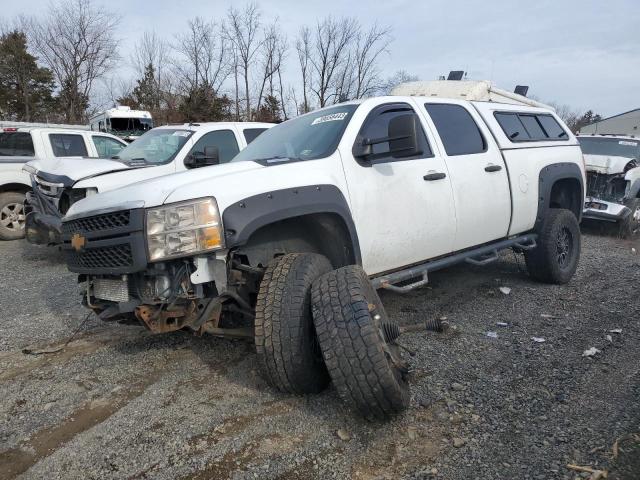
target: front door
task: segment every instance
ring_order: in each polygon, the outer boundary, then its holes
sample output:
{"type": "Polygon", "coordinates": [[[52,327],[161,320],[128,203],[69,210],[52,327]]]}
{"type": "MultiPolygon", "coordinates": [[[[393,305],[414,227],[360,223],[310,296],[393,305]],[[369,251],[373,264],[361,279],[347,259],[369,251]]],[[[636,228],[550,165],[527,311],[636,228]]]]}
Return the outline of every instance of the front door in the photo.
{"type": "MultiPolygon", "coordinates": [[[[372,155],[364,159],[357,160],[350,151],[342,156],[352,209],[358,233],[363,265],[366,272],[371,275],[399,268],[445,254],[452,250],[456,226],[451,186],[444,158],[432,149],[433,139],[426,134],[421,118],[417,117],[417,137],[420,154],[405,158],[401,153],[390,153],[389,141],[372,145],[372,155]]],[[[363,138],[378,139],[394,136],[390,129],[390,122],[399,115],[416,114],[412,106],[406,103],[393,103],[376,106],[368,115],[355,141],[360,143],[363,138]]]]}

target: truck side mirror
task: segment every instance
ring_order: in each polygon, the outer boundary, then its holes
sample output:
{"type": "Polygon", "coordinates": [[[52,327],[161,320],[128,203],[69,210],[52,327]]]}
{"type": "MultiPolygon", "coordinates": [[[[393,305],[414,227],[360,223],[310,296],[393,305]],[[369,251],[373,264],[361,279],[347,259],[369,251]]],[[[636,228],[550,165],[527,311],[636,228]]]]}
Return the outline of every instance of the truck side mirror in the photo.
{"type": "Polygon", "coordinates": [[[408,113],[397,116],[390,120],[388,129],[389,145],[389,151],[394,158],[411,157],[419,154],[416,129],[417,116],[413,113],[408,113]]]}
{"type": "Polygon", "coordinates": [[[418,148],[417,133],[417,116],[413,113],[407,113],[395,117],[390,120],[388,126],[388,134],[386,137],[374,138],[362,138],[357,141],[352,150],[353,156],[358,159],[366,161],[373,158],[368,157],[391,156],[395,158],[401,158],[415,156],[421,153],[418,148]],[[372,146],[380,143],[388,143],[389,147],[388,151],[378,153],[374,154],[372,146]]]}
{"type": "Polygon", "coordinates": [[[205,166],[218,165],[219,163],[219,151],[217,146],[204,146],[204,153],[200,152],[193,152],[185,158],[184,163],[187,168],[197,168],[205,166]]]}
{"type": "Polygon", "coordinates": [[[219,164],[219,150],[217,146],[204,146],[204,159],[207,165],[215,165],[219,164]]]}

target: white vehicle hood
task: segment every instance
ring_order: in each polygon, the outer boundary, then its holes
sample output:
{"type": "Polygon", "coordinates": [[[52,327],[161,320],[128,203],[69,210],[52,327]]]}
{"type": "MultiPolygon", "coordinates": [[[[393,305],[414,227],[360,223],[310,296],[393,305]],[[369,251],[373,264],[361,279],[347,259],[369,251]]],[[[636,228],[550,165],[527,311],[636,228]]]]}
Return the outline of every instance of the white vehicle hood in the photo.
{"type": "Polygon", "coordinates": [[[587,171],[600,173],[610,175],[612,174],[623,173],[625,167],[631,160],[630,158],[617,156],[595,155],[585,154],[584,157],[587,171]]]}
{"type": "MultiPolygon", "coordinates": [[[[153,178],[135,183],[119,188],[90,196],[73,204],[67,213],[65,219],[111,211],[133,208],[147,208],[162,205],[172,192],[181,187],[191,184],[202,182],[213,184],[225,181],[237,173],[266,168],[255,162],[234,162],[225,164],[200,168],[153,178]]],[[[211,192],[216,191],[212,187],[211,192]]]]}
{"type": "Polygon", "coordinates": [[[119,161],[113,160],[94,158],[70,157],[57,157],[34,160],[27,163],[27,172],[31,169],[51,175],[58,176],[67,181],[61,183],[74,183],[83,179],[107,173],[131,169],[137,167],[131,167],[119,161]]]}

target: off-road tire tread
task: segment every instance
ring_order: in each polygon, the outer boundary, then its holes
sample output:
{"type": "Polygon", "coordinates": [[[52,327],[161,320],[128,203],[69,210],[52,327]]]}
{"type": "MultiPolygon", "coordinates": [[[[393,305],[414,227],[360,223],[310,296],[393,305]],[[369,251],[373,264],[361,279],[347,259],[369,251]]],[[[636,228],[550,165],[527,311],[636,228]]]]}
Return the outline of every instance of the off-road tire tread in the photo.
{"type": "Polygon", "coordinates": [[[264,377],[271,385],[281,391],[296,394],[317,393],[325,389],[330,380],[327,370],[318,354],[313,323],[311,315],[310,294],[312,282],[321,275],[331,270],[332,266],[327,258],[318,253],[285,254],[271,262],[266,270],[260,286],[256,304],[255,331],[255,343],[259,363],[264,377]]]}
{"type": "Polygon", "coordinates": [[[369,303],[375,303],[377,313],[381,315],[383,321],[390,322],[379,298],[362,268],[358,266],[347,266],[323,275],[314,282],[312,289],[312,309],[316,331],[327,369],[340,396],[346,403],[351,404],[367,419],[384,419],[407,408],[410,400],[409,387],[404,379],[398,380],[383,351],[383,343],[369,311],[369,303]]]}
{"type": "Polygon", "coordinates": [[[579,261],[581,245],[581,235],[577,217],[568,209],[550,209],[540,229],[537,241],[537,247],[529,251],[525,251],[525,262],[530,276],[540,282],[552,284],[563,284],[568,282],[572,277],[579,261]],[[556,241],[558,229],[566,225],[572,230],[576,259],[574,267],[568,271],[563,271],[559,268],[555,256],[556,241]]]}

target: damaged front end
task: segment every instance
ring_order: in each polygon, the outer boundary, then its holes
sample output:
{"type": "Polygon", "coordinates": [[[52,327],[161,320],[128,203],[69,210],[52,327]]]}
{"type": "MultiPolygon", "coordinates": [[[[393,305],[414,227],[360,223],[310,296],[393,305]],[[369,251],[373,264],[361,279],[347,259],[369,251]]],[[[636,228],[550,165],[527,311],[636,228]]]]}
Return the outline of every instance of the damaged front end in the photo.
{"type": "Polygon", "coordinates": [[[62,218],[72,204],[86,197],[87,193],[86,189],[75,189],[64,183],[44,180],[36,175],[31,174],[32,190],[27,193],[25,202],[26,226],[26,238],[31,244],[50,245],[56,245],[61,243],[62,225],[62,218]]]}
{"type": "Polygon", "coordinates": [[[632,212],[628,205],[629,200],[635,197],[640,189],[640,167],[635,159],[625,159],[625,163],[616,169],[609,160],[587,163],[587,193],[583,215],[584,218],[616,222],[624,221],[632,212]]]}
{"type": "Polygon", "coordinates": [[[63,248],[69,270],[79,273],[78,281],[83,284],[83,304],[94,311],[103,320],[131,324],[140,324],[153,333],[165,333],[186,328],[198,334],[208,333],[236,337],[253,337],[253,314],[251,306],[259,280],[259,271],[253,281],[247,273],[233,269],[227,250],[221,249],[204,254],[198,254],[154,261],[150,261],[156,251],[153,226],[146,223],[146,211],[142,208],[131,208],[79,218],[65,219],[62,229],[63,248]]]}

